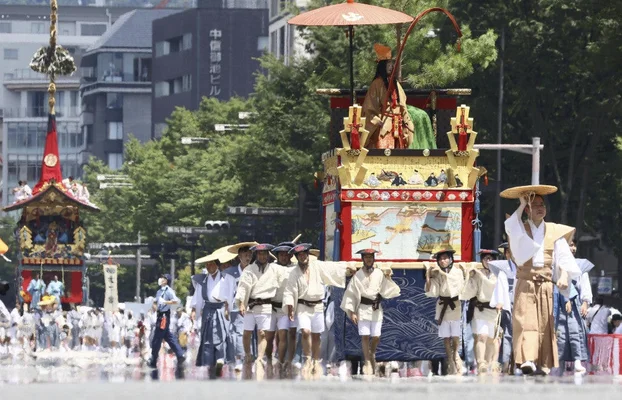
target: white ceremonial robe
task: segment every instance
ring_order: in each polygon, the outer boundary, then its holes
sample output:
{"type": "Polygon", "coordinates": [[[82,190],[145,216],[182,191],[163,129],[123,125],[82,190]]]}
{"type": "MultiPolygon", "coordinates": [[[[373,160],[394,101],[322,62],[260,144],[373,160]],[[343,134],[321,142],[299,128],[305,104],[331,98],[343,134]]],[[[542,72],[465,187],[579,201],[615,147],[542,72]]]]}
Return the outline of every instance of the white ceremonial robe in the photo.
{"type": "Polygon", "coordinates": [[[283,297],[283,306],[293,306],[296,313],[308,313],[311,317],[316,313],[324,311],[323,301],[325,293],[325,286],[345,287],[346,269],[349,263],[345,262],[330,262],[315,260],[310,260],[308,266],[308,274],[303,273],[299,266],[295,266],[290,273],[288,281],[283,297]],[[298,306],[298,299],[315,302],[320,301],[313,308],[305,305],[298,306]]]}
{"type": "MultiPolygon", "coordinates": [[[[239,281],[235,301],[239,308],[240,306],[248,307],[249,299],[272,299],[276,295],[280,275],[287,272],[288,267],[284,267],[274,263],[268,263],[262,273],[256,262],[246,267],[243,271],[239,281]]],[[[272,306],[269,302],[268,304],[258,305],[247,311],[257,314],[272,314],[272,306]]]]}
{"type": "Polygon", "coordinates": [[[383,322],[383,309],[381,305],[374,311],[372,304],[361,304],[361,298],[364,297],[371,300],[375,300],[379,295],[384,299],[390,299],[400,296],[400,287],[391,279],[386,277],[380,268],[374,268],[369,276],[362,267],[356,273],[352,278],[345,291],[340,308],[347,313],[356,313],[359,321],[383,322]]]}
{"type": "MultiPolygon", "coordinates": [[[[443,321],[460,321],[462,318],[462,312],[459,297],[464,286],[465,280],[463,270],[464,264],[454,263],[449,272],[444,272],[436,265],[428,269],[428,273],[431,273],[429,290],[424,293],[428,297],[443,297],[454,298],[458,297],[454,302],[454,310],[449,307],[445,307],[445,312],[443,316],[443,321]]],[[[439,320],[444,307],[439,300],[436,306],[435,320],[439,320]]]]}
{"type": "MultiPolygon", "coordinates": [[[[487,277],[484,270],[476,269],[471,269],[475,271],[474,276],[469,276],[461,294],[459,299],[466,301],[476,298],[480,303],[490,303],[497,282],[497,278],[491,271],[487,277]]],[[[495,322],[497,318],[497,311],[493,309],[485,308],[482,309],[476,308],[473,317],[474,320],[481,320],[489,322],[495,322]]]]}

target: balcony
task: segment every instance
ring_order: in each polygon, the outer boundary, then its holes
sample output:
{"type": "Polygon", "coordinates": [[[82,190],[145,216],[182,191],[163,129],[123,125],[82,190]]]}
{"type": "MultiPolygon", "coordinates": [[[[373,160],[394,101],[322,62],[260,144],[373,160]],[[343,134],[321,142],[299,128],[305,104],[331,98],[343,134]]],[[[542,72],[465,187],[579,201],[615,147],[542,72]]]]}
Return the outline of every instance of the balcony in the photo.
{"type": "MultiPolygon", "coordinates": [[[[47,106],[45,107],[12,108],[5,108],[2,110],[4,119],[13,119],[36,118],[46,118],[49,110],[47,106]]],[[[57,119],[66,118],[80,118],[81,107],[56,107],[56,115],[57,119]]]]}
{"type": "MultiPolygon", "coordinates": [[[[5,75],[4,84],[6,88],[10,90],[33,89],[47,89],[49,78],[44,74],[38,73],[30,69],[17,69],[12,72],[5,75]]],[[[80,78],[76,75],[72,76],[61,76],[57,77],[55,82],[58,90],[67,89],[78,89],[80,84],[80,78]]]]}

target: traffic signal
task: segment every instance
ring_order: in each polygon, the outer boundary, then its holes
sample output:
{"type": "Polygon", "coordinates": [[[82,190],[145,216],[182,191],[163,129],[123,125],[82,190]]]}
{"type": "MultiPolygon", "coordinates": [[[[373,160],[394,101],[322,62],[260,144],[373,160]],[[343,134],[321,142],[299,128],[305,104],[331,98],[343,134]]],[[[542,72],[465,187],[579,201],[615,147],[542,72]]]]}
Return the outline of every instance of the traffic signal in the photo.
{"type": "Polygon", "coordinates": [[[230,227],[230,223],[227,221],[220,221],[207,220],[204,224],[205,228],[209,230],[228,230],[230,227]]]}

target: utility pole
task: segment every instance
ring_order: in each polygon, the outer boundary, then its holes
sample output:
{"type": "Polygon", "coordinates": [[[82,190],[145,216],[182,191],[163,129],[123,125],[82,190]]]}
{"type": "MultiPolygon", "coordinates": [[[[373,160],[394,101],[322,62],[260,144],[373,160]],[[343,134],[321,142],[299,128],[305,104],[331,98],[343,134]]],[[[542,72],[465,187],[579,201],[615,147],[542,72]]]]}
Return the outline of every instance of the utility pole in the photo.
{"type": "MultiPolygon", "coordinates": [[[[503,114],[504,90],[504,61],[505,39],[505,27],[503,27],[501,31],[500,45],[499,86],[498,111],[497,131],[497,144],[502,145],[503,114]]],[[[502,172],[501,149],[497,149],[497,174],[495,206],[494,231],[494,239],[498,244],[501,239],[501,199],[499,195],[502,189],[502,172]]]]}
{"type": "Polygon", "coordinates": [[[141,295],[140,297],[141,287],[141,247],[140,249],[141,241],[141,234],[142,233],[138,232],[138,238],[137,243],[138,245],[136,253],[136,290],[135,301],[139,303],[141,302],[141,295]]]}

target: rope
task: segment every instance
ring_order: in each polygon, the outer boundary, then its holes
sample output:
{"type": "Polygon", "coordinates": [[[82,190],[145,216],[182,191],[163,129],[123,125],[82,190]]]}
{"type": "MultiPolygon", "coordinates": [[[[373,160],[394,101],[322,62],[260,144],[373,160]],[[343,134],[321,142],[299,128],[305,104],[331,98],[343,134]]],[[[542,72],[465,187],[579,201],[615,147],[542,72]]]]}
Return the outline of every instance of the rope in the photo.
{"type": "Polygon", "coordinates": [[[475,218],[471,221],[472,225],[474,225],[478,230],[482,225],[482,224],[479,218],[479,214],[481,210],[480,207],[480,200],[481,192],[479,186],[479,178],[476,183],[475,195],[474,208],[475,218]]]}
{"type": "MultiPolygon", "coordinates": [[[[53,55],[56,50],[57,40],[57,15],[58,5],[57,0],[51,0],[50,27],[50,38],[49,42],[51,55],[53,55]]],[[[55,77],[53,73],[50,76],[50,83],[48,87],[48,91],[49,97],[48,101],[49,109],[50,114],[55,115],[55,92],[56,94],[55,77]]],[[[51,56],[50,59],[54,59],[51,56]]]]}

